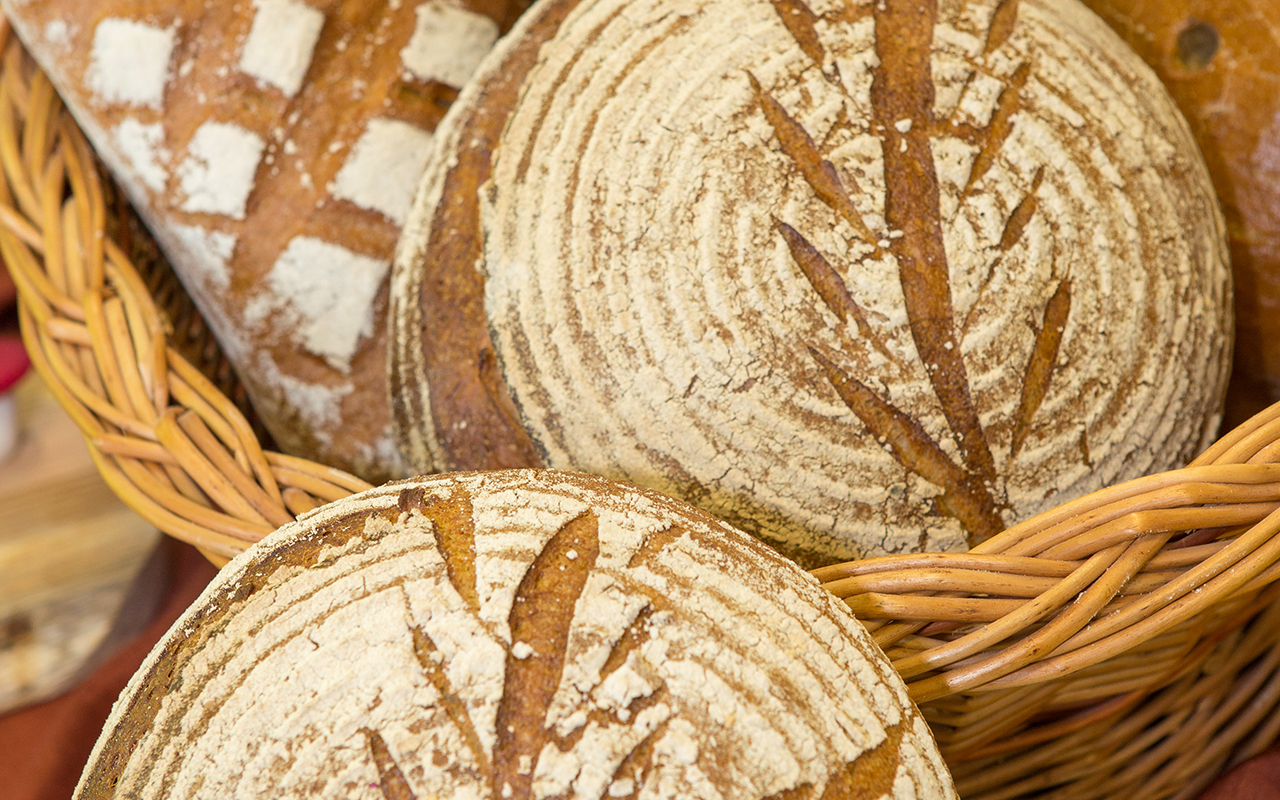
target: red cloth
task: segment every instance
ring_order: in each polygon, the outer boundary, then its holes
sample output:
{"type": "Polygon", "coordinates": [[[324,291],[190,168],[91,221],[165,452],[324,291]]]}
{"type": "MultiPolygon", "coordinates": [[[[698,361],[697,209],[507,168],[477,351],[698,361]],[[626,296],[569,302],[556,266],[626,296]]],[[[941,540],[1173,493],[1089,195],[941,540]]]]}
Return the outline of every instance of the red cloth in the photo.
{"type": "MultiPolygon", "coordinates": [[[[192,547],[172,541],[173,561],[171,584],[157,617],[146,630],[75,689],[57,699],[0,717],[0,794],[6,800],[68,800],[114,700],[154,644],[216,574],[216,570],[192,547]]],[[[1235,769],[1216,781],[1199,800],[1280,800],[1280,745],[1235,769]]]]}
{"type": "Polygon", "coordinates": [[[1221,777],[1201,796],[1199,800],[1280,800],[1280,745],[1276,745],[1269,750],[1251,760],[1240,765],[1221,777]]]}

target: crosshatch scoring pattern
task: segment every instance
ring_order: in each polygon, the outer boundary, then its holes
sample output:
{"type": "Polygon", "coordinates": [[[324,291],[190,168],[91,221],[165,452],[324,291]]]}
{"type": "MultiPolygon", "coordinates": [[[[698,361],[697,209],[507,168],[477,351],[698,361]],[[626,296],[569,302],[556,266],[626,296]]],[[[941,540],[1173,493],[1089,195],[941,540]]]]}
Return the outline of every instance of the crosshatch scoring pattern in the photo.
{"type": "Polygon", "coordinates": [[[242,376],[267,426],[283,448],[376,478],[402,473],[388,426],[384,383],[386,282],[390,259],[435,126],[462,83],[513,16],[516,3],[439,1],[355,3],[260,0],[240,3],[144,2],[117,9],[95,1],[8,4],[16,25],[166,251],[242,376]]]}

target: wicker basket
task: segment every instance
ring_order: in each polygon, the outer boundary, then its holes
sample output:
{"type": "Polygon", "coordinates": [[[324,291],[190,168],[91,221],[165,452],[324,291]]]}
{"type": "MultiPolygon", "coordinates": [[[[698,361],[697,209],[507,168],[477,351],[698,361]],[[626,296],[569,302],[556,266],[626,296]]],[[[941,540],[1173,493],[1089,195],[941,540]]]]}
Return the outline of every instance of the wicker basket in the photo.
{"type": "MultiPolygon", "coordinates": [[[[1188,467],[1111,487],[1026,521],[969,552],[878,558],[816,570],[817,577],[859,614],[904,678],[931,723],[964,797],[1193,797],[1221,770],[1266,748],[1280,731],[1280,464],[1280,406],[1231,432],[1188,467]]],[[[266,450],[190,302],[164,267],[98,170],[92,152],[44,76],[0,24],[4,56],[0,85],[0,253],[20,286],[20,321],[34,364],[85,435],[100,472],[127,503],[166,533],[193,544],[219,565],[302,511],[366,488],[364,482],[336,470],[266,450]]]]}

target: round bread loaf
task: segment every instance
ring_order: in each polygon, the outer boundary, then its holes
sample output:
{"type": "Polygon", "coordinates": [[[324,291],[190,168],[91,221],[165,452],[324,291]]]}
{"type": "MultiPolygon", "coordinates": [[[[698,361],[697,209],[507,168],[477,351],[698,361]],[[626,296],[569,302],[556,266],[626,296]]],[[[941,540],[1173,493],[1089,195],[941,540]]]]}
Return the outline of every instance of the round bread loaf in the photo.
{"type": "Polygon", "coordinates": [[[903,683],[848,609],[797,567],[743,534],[677,500],[595,477],[551,472],[511,471],[422,478],[385,486],[329,505],[266,538],[230,564],[149,656],[118,701],[80,782],[77,797],[484,798],[721,797],[954,798],[949,773],[903,683]]]}
{"type": "Polygon", "coordinates": [[[207,2],[200,0],[51,0],[37,3],[2,0],[5,12],[157,239],[242,379],[256,410],[281,449],[378,480],[404,473],[391,435],[386,388],[385,314],[389,264],[436,124],[480,59],[528,0],[255,0],[207,2]]]}
{"type": "Polygon", "coordinates": [[[1227,425],[1233,426],[1280,399],[1280,76],[1275,69],[1280,60],[1280,5],[1271,0],[1163,0],[1159,4],[1134,0],[1085,0],[1157,73],[1187,119],[1208,165],[1226,219],[1235,285],[1236,346],[1226,404],[1227,425]]]}
{"type": "Polygon", "coordinates": [[[1230,284],[1221,214],[1187,126],[1150,70],[1095,16],[1073,0],[803,2],[795,0],[544,0],[495,48],[443,123],[393,266],[392,409],[406,459],[417,470],[531,463],[625,478],[687,499],[765,539],[806,565],[900,550],[961,550],[1036,512],[1113,482],[1181,464],[1216,434],[1230,350],[1230,284]]]}

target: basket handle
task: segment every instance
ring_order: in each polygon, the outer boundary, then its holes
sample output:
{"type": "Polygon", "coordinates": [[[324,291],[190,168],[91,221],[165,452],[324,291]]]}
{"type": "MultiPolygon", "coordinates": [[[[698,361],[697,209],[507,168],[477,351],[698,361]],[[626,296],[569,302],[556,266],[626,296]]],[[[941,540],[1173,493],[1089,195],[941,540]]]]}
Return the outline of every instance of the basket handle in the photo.
{"type": "MultiPolygon", "coordinates": [[[[43,74],[0,19],[0,49],[4,52],[0,84],[0,219],[0,254],[18,286],[20,325],[34,367],[83,433],[92,457],[107,483],[130,507],[165,533],[194,545],[219,567],[275,528],[320,505],[368,488],[370,484],[336,469],[264,449],[244,413],[209,376],[227,370],[206,327],[188,335],[181,353],[174,340],[174,319],[197,318],[192,307],[168,311],[159,307],[152,295],[156,282],[177,282],[165,264],[145,281],[120,242],[108,232],[107,192],[88,144],[43,74]]],[[[179,288],[168,296],[186,298],[179,288]]]]}

